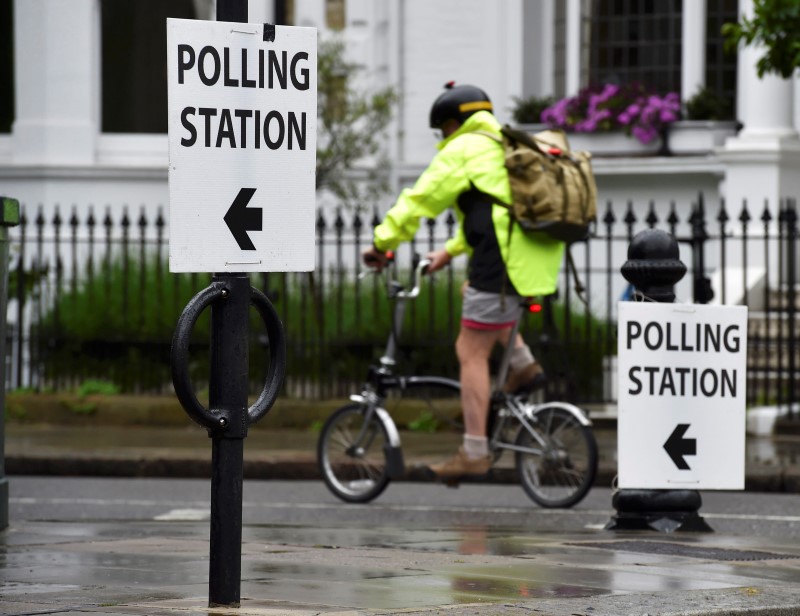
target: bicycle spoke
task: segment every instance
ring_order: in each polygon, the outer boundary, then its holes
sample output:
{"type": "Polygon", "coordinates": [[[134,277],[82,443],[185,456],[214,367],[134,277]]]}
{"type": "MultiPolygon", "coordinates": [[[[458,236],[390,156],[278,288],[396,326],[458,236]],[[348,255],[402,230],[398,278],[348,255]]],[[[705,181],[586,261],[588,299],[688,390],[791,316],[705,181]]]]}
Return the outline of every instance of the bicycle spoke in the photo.
{"type": "Polygon", "coordinates": [[[371,415],[368,424],[364,423],[367,416],[363,406],[356,404],[342,407],[330,417],[323,428],[318,447],[318,460],[321,473],[326,484],[335,495],[348,502],[366,502],[380,494],[389,482],[385,467],[384,447],[387,440],[386,434],[381,424],[371,415]]]}
{"type": "Polygon", "coordinates": [[[594,480],[597,458],[596,445],[589,429],[583,426],[571,412],[558,406],[543,406],[534,411],[534,421],[529,428],[523,424],[516,439],[517,468],[524,488],[534,501],[545,507],[567,507],[573,505],[583,498],[594,480]],[[532,447],[539,439],[545,444],[541,447],[532,447]]]}

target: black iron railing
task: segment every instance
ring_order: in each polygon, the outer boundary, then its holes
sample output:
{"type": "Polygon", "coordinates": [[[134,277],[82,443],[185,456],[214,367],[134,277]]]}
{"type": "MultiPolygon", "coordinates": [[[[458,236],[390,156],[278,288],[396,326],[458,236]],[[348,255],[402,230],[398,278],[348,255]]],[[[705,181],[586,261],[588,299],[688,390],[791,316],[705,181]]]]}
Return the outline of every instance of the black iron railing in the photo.
{"type": "MultiPolygon", "coordinates": [[[[528,317],[524,333],[552,377],[552,393],[584,402],[615,401],[616,304],[628,291],[620,271],[631,238],[642,228],[662,228],[677,237],[689,274],[677,285],[678,301],[743,303],[751,307],[748,341],[748,404],[790,404],[797,401],[798,354],[797,331],[797,213],[793,199],[775,204],[739,204],[734,211],[727,203],[705,203],[701,194],[694,203],[604,203],[591,241],[571,247],[589,302],[580,302],[565,267],[558,297],[542,298],[542,311],[528,317]]],[[[8,389],[68,390],[96,380],[132,392],[169,393],[169,344],[176,319],[189,297],[209,283],[210,275],[168,273],[168,228],[161,208],[141,207],[135,216],[128,209],[96,211],[93,207],[50,208],[23,206],[22,224],[13,230],[8,322],[8,389]]],[[[287,330],[289,363],[284,393],[293,396],[323,398],[348,394],[361,379],[368,363],[380,354],[388,334],[389,316],[384,277],[361,277],[360,251],[369,244],[377,215],[357,215],[338,211],[318,214],[315,272],[253,274],[250,279],[273,300],[287,330]]],[[[457,376],[454,348],[465,265],[464,259],[428,280],[417,303],[409,310],[401,348],[408,369],[457,376]]],[[[441,244],[455,229],[455,217],[450,213],[422,225],[415,241],[400,249],[395,267],[400,277],[409,266],[412,252],[425,253],[441,244]]],[[[193,370],[200,388],[207,372],[206,325],[198,323],[193,370]]],[[[254,389],[263,381],[264,338],[255,324],[251,344],[254,389]]]]}

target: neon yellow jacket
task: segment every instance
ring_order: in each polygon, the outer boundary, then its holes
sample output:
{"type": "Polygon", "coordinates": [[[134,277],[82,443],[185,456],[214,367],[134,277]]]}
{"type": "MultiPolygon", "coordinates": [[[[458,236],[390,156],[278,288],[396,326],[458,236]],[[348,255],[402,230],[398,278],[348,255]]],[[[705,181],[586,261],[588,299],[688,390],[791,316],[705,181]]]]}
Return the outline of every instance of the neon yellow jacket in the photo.
{"type": "MultiPolygon", "coordinates": [[[[411,240],[417,232],[421,217],[434,218],[453,205],[460,224],[464,221],[464,214],[457,205],[457,197],[473,187],[503,203],[511,203],[511,191],[504,163],[504,153],[501,144],[474,131],[484,131],[500,135],[500,125],[489,111],[479,111],[468,118],[458,130],[437,145],[439,151],[413,187],[403,190],[394,206],[388,211],[382,223],[375,228],[374,245],[381,251],[394,250],[400,242],[411,240]]],[[[525,233],[517,224],[511,225],[508,209],[499,205],[492,205],[492,219],[499,247],[509,278],[516,289],[523,296],[547,295],[556,291],[558,274],[563,257],[564,244],[543,233],[525,233]]],[[[459,225],[456,235],[447,241],[445,248],[451,256],[472,252],[459,225]]]]}

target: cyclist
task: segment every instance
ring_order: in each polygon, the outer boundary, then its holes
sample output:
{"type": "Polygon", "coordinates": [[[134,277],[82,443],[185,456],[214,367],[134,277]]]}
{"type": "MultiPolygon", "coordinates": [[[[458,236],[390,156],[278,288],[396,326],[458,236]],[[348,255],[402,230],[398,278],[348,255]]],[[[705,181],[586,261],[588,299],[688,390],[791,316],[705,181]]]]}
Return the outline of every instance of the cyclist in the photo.
{"type": "MultiPolygon", "coordinates": [[[[521,296],[545,295],[555,292],[564,244],[541,234],[526,234],[516,225],[512,225],[507,209],[496,202],[511,203],[511,193],[502,145],[481,132],[500,135],[500,125],[492,113],[492,104],[486,93],[478,87],[450,83],[433,104],[430,113],[430,126],[441,131],[439,151],[413,187],[402,191],[397,201],[374,232],[373,245],[362,254],[365,263],[380,270],[387,264],[386,252],[413,238],[422,217],[433,218],[454,204],[459,226],[457,232],[443,247],[429,254],[431,272],[444,268],[456,255],[469,254],[468,283],[464,293],[461,322],[456,347],[460,370],[461,398],[465,427],[463,444],[455,456],[430,468],[439,478],[450,482],[464,476],[486,474],[491,465],[486,432],[490,393],[489,357],[495,344],[508,345],[511,328],[520,315],[521,296]]],[[[543,384],[544,372],[521,337],[517,336],[513,343],[510,378],[503,387],[509,392],[524,387],[531,389],[543,384]]]]}

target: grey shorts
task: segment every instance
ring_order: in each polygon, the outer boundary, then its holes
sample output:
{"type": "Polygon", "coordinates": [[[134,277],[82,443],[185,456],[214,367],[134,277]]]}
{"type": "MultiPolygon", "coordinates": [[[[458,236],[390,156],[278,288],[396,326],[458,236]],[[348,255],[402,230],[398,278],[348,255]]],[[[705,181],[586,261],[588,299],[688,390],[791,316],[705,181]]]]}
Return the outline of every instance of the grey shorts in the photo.
{"type": "Polygon", "coordinates": [[[462,325],[475,329],[485,329],[489,330],[504,329],[514,324],[521,314],[522,308],[520,304],[521,298],[513,293],[500,294],[481,291],[468,286],[465,291],[462,306],[462,325]]]}

